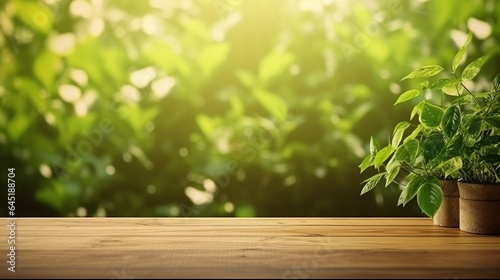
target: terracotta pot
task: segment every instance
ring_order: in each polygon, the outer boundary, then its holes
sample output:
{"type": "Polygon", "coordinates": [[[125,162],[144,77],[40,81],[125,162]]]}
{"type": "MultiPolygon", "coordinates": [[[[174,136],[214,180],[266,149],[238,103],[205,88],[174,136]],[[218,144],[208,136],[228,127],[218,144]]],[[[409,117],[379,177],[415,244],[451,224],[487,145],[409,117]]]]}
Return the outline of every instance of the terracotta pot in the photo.
{"type": "Polygon", "coordinates": [[[460,230],[472,233],[483,234],[500,234],[500,184],[476,184],[459,182],[458,184],[460,196],[460,230]]]}
{"type": "Polygon", "coordinates": [[[440,184],[443,194],[442,202],[440,207],[434,216],[433,221],[434,225],[445,227],[459,227],[459,193],[457,181],[451,180],[440,180],[440,184]]]}

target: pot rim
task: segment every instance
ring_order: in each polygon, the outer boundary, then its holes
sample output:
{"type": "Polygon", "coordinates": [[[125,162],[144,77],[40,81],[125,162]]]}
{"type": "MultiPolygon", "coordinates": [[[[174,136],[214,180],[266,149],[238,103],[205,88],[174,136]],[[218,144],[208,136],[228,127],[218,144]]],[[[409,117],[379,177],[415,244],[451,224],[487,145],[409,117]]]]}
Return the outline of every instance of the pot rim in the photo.
{"type": "Polygon", "coordinates": [[[500,184],[482,184],[474,183],[458,182],[459,194],[461,199],[475,200],[492,201],[500,201],[500,184]]]}

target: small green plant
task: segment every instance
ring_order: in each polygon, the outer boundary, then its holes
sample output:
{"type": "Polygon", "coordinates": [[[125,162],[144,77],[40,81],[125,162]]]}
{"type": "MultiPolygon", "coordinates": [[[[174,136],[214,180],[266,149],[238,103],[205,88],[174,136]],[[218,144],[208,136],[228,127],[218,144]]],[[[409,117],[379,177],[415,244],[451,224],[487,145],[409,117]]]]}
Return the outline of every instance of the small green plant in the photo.
{"type": "Polygon", "coordinates": [[[490,91],[486,93],[474,94],[475,98],[471,105],[471,109],[464,115],[462,125],[460,131],[461,136],[457,142],[461,146],[460,153],[463,162],[463,166],[460,170],[460,180],[465,182],[474,183],[483,183],[496,184],[500,183],[500,98],[500,73],[493,81],[490,91]]]}
{"type": "Polygon", "coordinates": [[[382,148],[373,136],[370,141],[370,153],[359,166],[362,173],[369,167],[374,167],[378,173],[362,182],[364,186],[360,194],[368,192],[378,185],[384,177],[386,187],[392,183],[404,186],[397,204],[404,205],[416,197],[418,205],[425,214],[432,218],[440,206],[442,199],[442,192],[438,181],[444,179],[470,181],[491,182],[499,182],[500,152],[499,146],[500,112],[499,75],[494,80],[489,93],[472,93],[463,83],[476,77],[482,67],[489,59],[491,55],[485,55],[468,64],[459,75],[457,71],[472,37],[470,32],[466,41],[456,54],[449,70],[437,65],[432,65],[421,67],[408,74],[401,80],[432,77],[442,73],[447,73],[448,77],[431,81],[427,80],[421,83],[419,89],[411,89],[401,94],[394,105],[418,98],[423,99],[411,110],[410,121],[418,114],[418,124],[405,121],[400,122],[395,126],[390,143],[382,148]],[[407,136],[403,137],[408,130],[412,130],[407,136]],[[424,95],[425,92],[430,92],[431,96],[424,95]]]}

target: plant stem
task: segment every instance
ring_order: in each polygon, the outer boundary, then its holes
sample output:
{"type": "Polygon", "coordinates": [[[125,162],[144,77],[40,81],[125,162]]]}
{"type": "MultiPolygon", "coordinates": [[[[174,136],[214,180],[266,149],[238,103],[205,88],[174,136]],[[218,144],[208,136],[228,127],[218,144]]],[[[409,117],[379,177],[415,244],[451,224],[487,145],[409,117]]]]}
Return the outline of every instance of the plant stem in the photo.
{"type": "Polygon", "coordinates": [[[469,93],[478,105],[479,106],[481,107],[481,104],[479,102],[470,90],[461,82],[460,83],[465,90],[469,93]]]}

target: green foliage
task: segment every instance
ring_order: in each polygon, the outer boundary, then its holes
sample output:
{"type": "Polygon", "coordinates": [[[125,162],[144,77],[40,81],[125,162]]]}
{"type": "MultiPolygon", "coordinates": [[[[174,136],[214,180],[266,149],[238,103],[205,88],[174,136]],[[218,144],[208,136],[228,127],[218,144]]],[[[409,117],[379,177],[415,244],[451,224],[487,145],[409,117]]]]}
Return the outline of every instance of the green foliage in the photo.
{"type": "Polygon", "coordinates": [[[420,176],[415,176],[411,175],[407,177],[409,179],[408,183],[402,191],[398,201],[398,205],[402,205],[404,206],[416,196],[419,206],[425,214],[432,218],[441,205],[442,199],[442,191],[439,185],[439,182],[436,178],[420,176]]]}
{"type": "Polygon", "coordinates": [[[270,92],[260,89],[256,89],[253,93],[256,98],[263,107],[274,117],[280,121],[286,120],[287,116],[287,107],[283,100],[282,100],[277,96],[270,92]]]}
{"type": "Polygon", "coordinates": [[[469,32],[467,38],[464,43],[460,48],[453,59],[452,66],[452,70],[454,74],[456,70],[459,65],[463,59],[464,56],[466,52],[466,50],[471,41],[472,37],[472,32],[469,32]]]}
{"type": "MultiPolygon", "coordinates": [[[[419,207],[428,216],[433,218],[442,201],[442,191],[439,184],[439,179],[450,179],[483,183],[500,183],[500,142],[496,141],[500,122],[500,98],[497,93],[498,76],[494,79],[489,93],[475,94],[463,83],[476,77],[491,55],[483,55],[466,66],[459,77],[456,72],[472,39],[471,32],[453,59],[452,70],[446,70],[452,77],[430,81],[421,82],[420,86],[425,91],[437,91],[441,94],[440,105],[435,104],[433,99],[427,97],[414,106],[409,119],[413,119],[415,114],[419,115],[418,124],[406,138],[402,139],[404,131],[411,125],[407,122],[399,122],[394,129],[390,152],[382,150],[370,154],[370,160],[363,161],[360,167],[362,172],[371,166],[379,170],[384,167],[382,171],[367,179],[361,195],[373,189],[379,182],[379,176],[386,176],[386,187],[392,182],[405,185],[398,200],[398,205],[405,205],[416,196],[419,207]],[[445,103],[446,95],[457,96],[455,101],[445,103]],[[407,172],[400,181],[396,178],[402,168],[407,172]],[[465,90],[466,96],[460,94],[465,90]]],[[[419,67],[401,80],[434,76],[442,72],[445,68],[435,65],[419,67]]],[[[402,103],[421,96],[420,90],[412,89],[401,94],[394,105],[402,103]]]]}
{"type": "Polygon", "coordinates": [[[413,71],[409,74],[400,80],[424,77],[430,77],[438,74],[445,69],[440,66],[436,65],[428,65],[430,66],[425,66],[417,69],[413,71]]]}
{"type": "Polygon", "coordinates": [[[418,204],[419,206],[425,214],[432,218],[439,208],[441,204],[442,200],[442,191],[438,181],[435,177],[434,180],[436,182],[427,182],[420,186],[418,190],[417,197],[418,204]]]}
{"type": "Polygon", "coordinates": [[[490,56],[491,55],[487,55],[479,58],[467,65],[463,71],[461,77],[462,81],[466,81],[471,80],[478,74],[482,66],[489,60],[490,56]]]}
{"type": "Polygon", "coordinates": [[[54,79],[57,73],[57,68],[60,61],[59,57],[50,50],[45,50],[37,56],[34,62],[33,69],[34,75],[46,89],[52,90],[54,86],[54,79]]]}
{"type": "Polygon", "coordinates": [[[422,107],[421,111],[419,115],[419,120],[421,124],[428,128],[434,128],[438,126],[441,122],[443,114],[443,110],[438,106],[432,104],[428,102],[425,102],[422,107]]]}
{"type": "Polygon", "coordinates": [[[405,162],[409,164],[412,164],[415,160],[416,157],[419,152],[419,143],[417,140],[413,139],[406,142],[401,146],[398,148],[395,154],[395,159],[399,161],[400,162],[405,162]]]}
{"type": "Polygon", "coordinates": [[[414,89],[413,89],[405,92],[400,95],[397,100],[395,104],[394,102],[394,105],[405,102],[417,97],[421,96],[421,91],[414,89]]]}
{"type": "Polygon", "coordinates": [[[395,160],[392,160],[388,162],[387,167],[386,166],[387,173],[385,176],[386,180],[385,187],[386,187],[393,182],[396,177],[399,173],[401,169],[401,164],[400,162],[395,160]]]}
{"type": "Polygon", "coordinates": [[[387,146],[383,148],[376,154],[372,164],[373,164],[375,168],[379,168],[393,153],[395,150],[393,146],[387,146]]]}
{"type": "Polygon", "coordinates": [[[402,139],[404,131],[410,126],[410,123],[405,121],[404,121],[397,124],[394,129],[392,142],[391,143],[392,147],[396,149],[399,145],[402,139]]]}
{"type": "Polygon", "coordinates": [[[373,189],[373,188],[377,186],[377,185],[381,180],[385,173],[379,173],[369,178],[362,182],[362,184],[365,183],[365,185],[362,190],[361,193],[361,195],[366,193],[373,189]]]}
{"type": "Polygon", "coordinates": [[[445,135],[448,139],[450,139],[454,136],[455,136],[459,129],[461,124],[461,111],[459,106],[452,106],[448,108],[447,108],[443,115],[441,125],[441,127],[445,135]]]}
{"type": "MultiPolygon", "coordinates": [[[[399,193],[391,188],[373,188],[378,184],[388,185],[408,172],[408,163],[395,160],[395,154],[419,166],[427,163],[432,173],[444,170],[443,175],[454,176],[458,171],[449,165],[494,162],[496,144],[481,136],[481,131],[498,131],[498,107],[490,106],[490,116],[465,114],[465,107],[496,103],[486,94],[475,102],[461,85],[469,77],[491,80],[483,73],[498,71],[497,57],[476,61],[459,75],[461,57],[451,73],[435,65],[448,65],[455,55],[451,45],[465,38],[469,18],[480,20],[492,28],[492,33],[485,35],[472,28],[466,60],[478,59],[480,51],[500,43],[497,23],[500,9],[484,0],[462,3],[450,0],[422,1],[416,3],[376,1],[295,1],[278,0],[232,1],[231,6],[220,0],[177,1],[161,4],[157,1],[51,1],[9,0],[0,2],[1,27],[0,40],[0,164],[3,169],[17,167],[19,216],[366,216],[421,215],[417,203],[398,210],[386,206],[397,201],[399,193]],[[445,150],[452,149],[455,156],[465,146],[471,158],[462,162],[446,155],[419,157],[425,137],[439,130],[444,130],[445,150]],[[352,183],[364,180],[358,172],[375,164],[383,174],[368,182],[372,190],[361,197],[352,183]],[[414,89],[401,94],[394,83],[421,63],[430,65],[410,74],[400,85],[414,89]],[[446,111],[450,97],[460,109],[460,126],[456,132],[457,112],[446,111]],[[439,122],[433,110],[426,103],[437,105],[443,113],[439,122]],[[438,84],[420,81],[426,77],[446,79],[438,84]],[[412,118],[392,129],[396,120],[406,118],[411,110],[412,118]],[[441,166],[435,161],[440,156],[447,157],[441,166]],[[418,124],[417,114],[426,121],[426,126],[418,124]],[[433,57],[422,59],[430,48],[433,57]],[[436,102],[444,91],[443,105],[436,102]],[[379,145],[382,139],[389,140],[388,145],[379,145]]],[[[498,78],[491,90],[498,93],[498,78]]],[[[478,88],[486,83],[475,78],[478,88]]]]}
{"type": "Polygon", "coordinates": [[[490,91],[493,93],[497,93],[500,92],[500,74],[498,74],[493,81],[491,87],[490,91]]]}
{"type": "Polygon", "coordinates": [[[53,25],[53,18],[51,10],[42,3],[36,1],[20,0],[13,1],[15,8],[17,12],[16,16],[32,28],[39,32],[48,33],[52,29],[53,25]]]}
{"type": "Polygon", "coordinates": [[[420,188],[426,181],[426,177],[420,176],[415,176],[412,174],[408,176],[408,182],[401,193],[399,198],[398,201],[398,206],[402,205],[404,206],[416,196],[420,188]]]}
{"type": "Polygon", "coordinates": [[[424,139],[423,138],[422,145],[422,154],[425,161],[430,162],[431,160],[436,158],[443,150],[445,146],[445,141],[443,135],[440,133],[432,133],[432,134],[424,139]]]}
{"type": "Polygon", "coordinates": [[[269,84],[273,80],[281,76],[283,72],[285,72],[290,68],[293,63],[295,59],[293,54],[287,52],[283,53],[272,52],[267,55],[263,57],[259,65],[258,73],[258,77],[260,81],[264,84],[269,84]]]}

